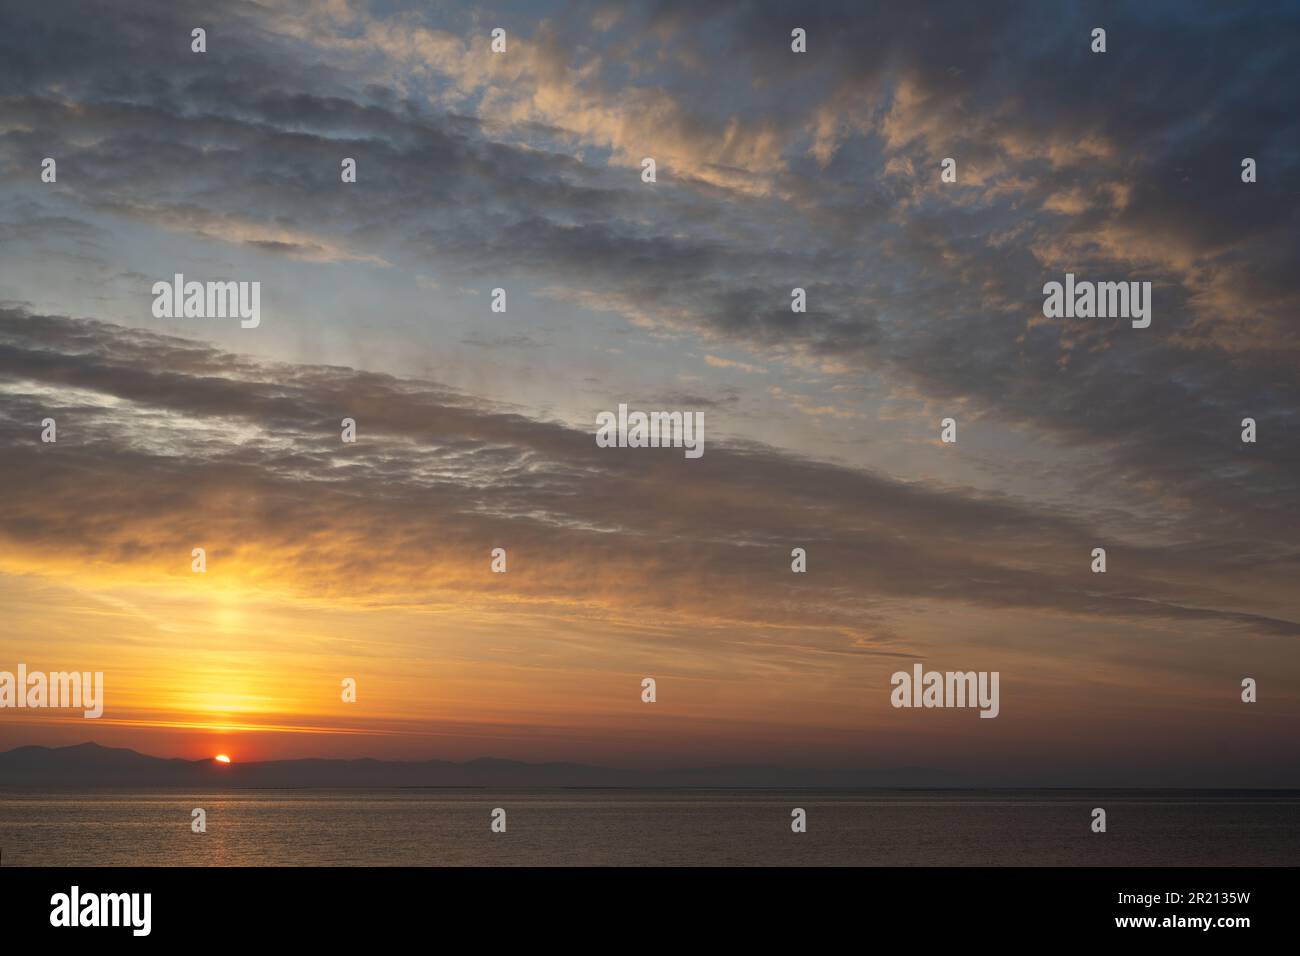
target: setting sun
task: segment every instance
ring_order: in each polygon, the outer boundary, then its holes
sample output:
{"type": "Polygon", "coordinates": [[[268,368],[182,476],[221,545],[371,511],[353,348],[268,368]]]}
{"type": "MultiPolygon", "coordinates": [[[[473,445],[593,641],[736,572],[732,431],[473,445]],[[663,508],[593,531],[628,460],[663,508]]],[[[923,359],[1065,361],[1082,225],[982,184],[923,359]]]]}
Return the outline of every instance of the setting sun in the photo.
{"type": "Polygon", "coordinates": [[[227,755],[223,754],[219,754],[214,757],[215,761],[220,763],[227,764],[231,763],[231,758],[227,755]]]}

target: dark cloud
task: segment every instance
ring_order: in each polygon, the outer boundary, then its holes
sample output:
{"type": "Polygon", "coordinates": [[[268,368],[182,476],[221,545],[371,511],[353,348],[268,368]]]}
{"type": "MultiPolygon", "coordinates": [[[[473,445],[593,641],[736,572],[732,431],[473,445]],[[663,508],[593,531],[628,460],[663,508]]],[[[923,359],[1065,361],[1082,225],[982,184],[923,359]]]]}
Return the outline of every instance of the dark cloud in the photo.
{"type": "MultiPolygon", "coordinates": [[[[851,381],[868,373],[1092,455],[1094,474],[1188,505],[1172,520],[1188,555],[1142,550],[1150,594],[1085,593],[1067,572],[1092,540],[1074,515],[1044,516],[1012,504],[926,492],[752,448],[711,449],[702,466],[594,456],[588,436],[481,408],[436,389],[333,369],[281,369],[287,389],[249,388],[267,373],[243,360],[169,340],[164,363],[124,331],[11,317],[23,330],[2,355],[9,371],[199,418],[243,421],[295,437],[289,448],[249,446],[250,462],[203,450],[260,482],[315,475],[338,454],[309,450],[347,407],[375,435],[450,456],[458,468],[439,502],[457,516],[445,540],[467,545],[485,532],[466,517],[499,512],[614,559],[623,550],[573,526],[617,528],[667,549],[653,560],[668,580],[711,580],[713,561],[756,574],[774,558],[732,548],[741,539],[784,550],[790,540],[814,541],[834,557],[827,587],[1094,613],[1233,618],[1234,567],[1267,577],[1293,565],[1300,517],[1300,459],[1296,451],[1296,90],[1294,56],[1300,21],[1293,5],[1131,4],[1059,9],[1033,4],[818,4],[794,13],[784,3],[654,4],[632,8],[605,34],[590,26],[599,7],[579,5],[517,29],[540,49],[513,95],[599,57],[585,90],[633,126],[641,99],[618,99],[632,85],[662,95],[663,139],[680,152],[649,190],[631,169],[576,160],[579,115],[517,121],[470,115],[376,78],[321,36],[283,36],[273,12],[252,4],[5,4],[0,42],[0,166],[29,178],[45,154],[60,156],[60,195],[88,212],[212,235],[228,233],[272,255],[438,264],[454,275],[501,275],[553,285],[644,321],[794,361],[821,363],[851,381]],[[1041,321],[1041,284],[1069,269],[1090,277],[1155,282],[1153,327],[1041,321]],[[947,154],[960,158],[961,184],[942,192],[935,164],[947,154]],[[810,54],[788,55],[791,18],[810,31],[810,54]],[[209,23],[210,54],[189,53],[189,28],[209,23]],[[339,159],[357,157],[361,182],[338,189],[339,159]],[[1242,416],[1258,419],[1261,443],[1244,447],[1237,438],[1242,416]],[[1087,53],[1088,29],[1109,30],[1109,53],[1087,53]],[[1260,160],[1260,183],[1239,183],[1242,155],[1260,160]],[[809,289],[809,313],[789,312],[789,289],[809,289]],[[718,544],[681,544],[699,520],[718,544]],[[648,502],[641,518],[627,515],[627,494],[648,502]],[[494,489],[490,504],[472,493],[484,481],[494,489]],[[628,62],[662,64],[630,76],[628,62]],[[1218,607],[1201,610],[1202,587],[1218,607]]],[[[402,455],[361,454],[338,474],[401,489],[444,474],[440,457],[413,479],[402,455]]],[[[5,229],[66,229],[68,219],[19,210],[5,229]]]]}
{"type": "Polygon", "coordinates": [[[1011,501],[922,488],[861,471],[793,457],[762,445],[707,442],[704,458],[687,461],[679,450],[601,450],[587,432],[493,408],[434,385],[344,368],[260,364],[188,341],[100,323],[0,311],[0,372],[7,384],[0,438],[9,451],[0,467],[0,530],[10,554],[36,564],[125,565],[128,574],[163,575],[183,563],[197,540],[265,583],[362,600],[413,600],[451,586],[486,597],[496,585],[471,558],[503,545],[512,554],[511,599],[692,613],[702,620],[789,622],[870,644],[885,602],[899,599],[1172,624],[1197,622],[1264,634],[1295,635],[1284,584],[1295,560],[1233,565],[1233,550],[1187,556],[1174,549],[1113,547],[1109,560],[1124,571],[1104,578],[1087,573],[1088,553],[1097,538],[1080,519],[1032,511],[1011,501]],[[807,547],[815,573],[791,575],[788,555],[793,546],[807,547]],[[42,446],[38,425],[46,415],[58,419],[59,442],[42,446]],[[342,444],[338,424],[345,415],[358,421],[358,444],[342,444]]]}

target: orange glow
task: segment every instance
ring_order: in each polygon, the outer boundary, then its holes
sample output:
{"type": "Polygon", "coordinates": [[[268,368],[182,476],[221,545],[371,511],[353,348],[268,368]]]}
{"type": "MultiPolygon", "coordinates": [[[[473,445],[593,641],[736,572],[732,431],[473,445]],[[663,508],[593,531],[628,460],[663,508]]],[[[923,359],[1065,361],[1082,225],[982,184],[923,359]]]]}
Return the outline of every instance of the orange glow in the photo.
{"type": "Polygon", "coordinates": [[[231,763],[231,759],[228,755],[224,754],[219,754],[214,757],[215,761],[220,763],[227,764],[231,763]]]}

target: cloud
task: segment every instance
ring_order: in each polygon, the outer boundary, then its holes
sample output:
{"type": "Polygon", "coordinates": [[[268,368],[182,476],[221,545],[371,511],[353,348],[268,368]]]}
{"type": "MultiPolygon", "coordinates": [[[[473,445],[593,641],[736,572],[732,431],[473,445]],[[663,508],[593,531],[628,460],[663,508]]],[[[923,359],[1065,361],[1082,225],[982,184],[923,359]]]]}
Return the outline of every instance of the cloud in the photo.
{"type": "Polygon", "coordinates": [[[919,602],[1176,624],[1184,621],[1279,636],[1300,633],[1285,609],[1286,565],[1233,567],[1231,549],[1208,562],[1175,549],[1114,547],[1110,559],[1127,571],[1104,578],[1083,573],[1095,535],[1078,520],[959,490],[929,489],[755,445],[712,441],[698,462],[666,452],[599,449],[593,433],[499,409],[433,384],[342,368],[261,363],[194,342],[88,321],[6,311],[0,312],[0,368],[6,383],[0,438],[11,451],[0,468],[0,524],[6,571],[139,581],[187,579],[191,547],[208,548],[210,575],[233,586],[349,603],[415,604],[448,598],[634,616],[649,608],[700,626],[760,622],[877,647],[888,605],[919,602]],[[788,552],[797,544],[814,556],[817,574],[791,575],[788,552]],[[500,545],[512,556],[508,581],[487,571],[489,551],[500,545]],[[38,423],[47,416],[58,420],[58,443],[40,444],[38,423]],[[357,444],[340,442],[341,418],[357,420],[357,444]]]}
{"type": "MultiPolygon", "coordinates": [[[[1211,566],[1286,567],[1300,528],[1300,457],[1294,449],[1296,279],[1294,155],[1281,145],[1294,126],[1295,71],[1280,54],[1297,20],[1281,5],[1266,18],[1184,3],[1113,11],[1110,54],[1087,54],[1083,15],[1050,16],[1025,3],[922,13],[904,6],[821,5],[805,14],[811,53],[788,53],[788,12],[771,4],[727,4],[707,13],[673,4],[644,4],[612,19],[585,9],[511,23],[511,54],[491,56],[482,24],[459,14],[394,13],[346,2],[304,12],[297,5],[88,4],[72,8],[57,2],[9,11],[0,43],[0,167],[27,183],[44,155],[59,155],[60,185],[7,206],[6,232],[68,243],[67,224],[85,220],[100,242],[121,221],[327,265],[432,271],[456,288],[490,275],[536,284],[542,297],[613,315],[711,354],[733,346],[756,358],[752,368],[814,370],[852,385],[869,378],[1054,448],[1087,453],[1086,471],[1063,480],[1152,496],[1168,538],[1194,548],[1213,540],[1224,559],[1198,554],[1199,575],[1211,566]],[[1157,294],[1152,329],[1042,320],[1041,285],[1067,270],[1097,278],[1152,280],[1157,294]],[[653,189],[622,165],[651,137],[674,159],[653,189]],[[188,29],[201,9],[216,22],[208,55],[188,52],[188,29]],[[1246,149],[1261,161],[1261,182],[1240,184],[1237,163],[1246,149]],[[1242,416],[1258,419],[1262,443],[1244,447],[1236,437],[1242,416]],[[938,182],[937,157],[959,158],[956,189],[938,182]],[[339,183],[340,157],[358,159],[359,183],[339,183]],[[121,53],[138,42],[152,50],[147,70],[121,53]],[[789,289],[807,289],[809,312],[789,311],[789,289]]],[[[171,360],[130,386],[110,367],[39,348],[10,355],[48,388],[78,388],[144,407],[183,395],[191,422],[252,431],[238,458],[204,445],[227,468],[252,468],[254,487],[329,466],[324,491],[343,493],[352,474],[388,481],[394,460],[361,454],[343,463],[302,446],[378,387],[357,414],[406,446],[434,454],[409,425],[434,421],[462,430],[450,541],[478,541],[492,509],[586,538],[577,526],[641,533],[598,486],[618,464],[577,456],[582,436],[507,415],[471,415],[472,402],[365,378],[365,389],[308,366],[284,371],[301,394],[235,387],[232,379],[267,375],[229,356],[236,370],[194,345],[170,343],[171,360]],[[474,503],[471,488],[499,484],[493,470],[549,477],[552,496],[474,503]],[[570,513],[579,494],[592,513],[570,513]]],[[[1093,606],[1043,566],[1044,583],[972,573],[962,599],[1093,606]]],[[[724,463],[803,483],[828,480],[820,468],[802,473],[776,451],[714,450],[692,485],[724,463]]],[[[877,410],[787,390],[794,415],[871,421],[877,410]]],[[[152,460],[177,435],[131,418],[126,447],[152,460]]],[[[928,559],[962,580],[969,570],[947,546],[934,555],[908,535],[917,574],[928,559]]],[[[657,485],[646,489],[656,529],[677,522],[658,513],[692,509],[657,485]]],[[[382,591],[399,577],[383,554],[366,557],[364,579],[382,591]]],[[[856,583],[922,598],[931,591],[879,572],[856,583]]],[[[1182,591],[1157,605],[1164,614],[1199,614],[1182,591]]],[[[1061,568],[1073,565],[1078,527],[1056,540],[1061,568]]],[[[858,476],[855,492],[890,499],[899,491],[858,476]]],[[[1102,604],[1148,615],[1150,608],[1110,595],[1102,604]]],[[[116,357],[137,367],[121,334],[109,337],[116,357]]],[[[288,568],[300,544],[269,549],[288,568]]],[[[460,339],[526,345],[516,334],[460,339]]],[[[60,334],[97,342],[99,334],[69,325],[60,334]]],[[[798,506],[784,535],[807,534],[798,506]]],[[[448,466],[431,460],[421,475],[430,482],[448,466]]]]}
{"type": "Polygon", "coordinates": [[[717,368],[735,369],[752,374],[767,374],[767,369],[748,363],[722,358],[707,353],[704,359],[707,365],[717,368]]]}

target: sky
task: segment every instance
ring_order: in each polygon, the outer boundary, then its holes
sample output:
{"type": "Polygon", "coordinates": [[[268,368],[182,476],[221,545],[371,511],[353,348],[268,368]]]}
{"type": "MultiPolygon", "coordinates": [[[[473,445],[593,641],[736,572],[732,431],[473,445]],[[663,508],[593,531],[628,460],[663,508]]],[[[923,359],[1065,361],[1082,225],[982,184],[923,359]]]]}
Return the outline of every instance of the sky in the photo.
{"type": "Polygon", "coordinates": [[[56,711],[0,711],[0,747],[92,741],[168,756],[560,759],[638,768],[747,765],[940,768],[1010,785],[1300,786],[1300,493],[1297,70],[1297,4],[729,3],[40,2],[0,3],[0,669],[103,671],[106,713],[94,721],[56,711]],[[924,667],[1001,674],[1000,714],[891,707],[891,674],[924,667]],[[704,413],[706,453],[596,446],[595,416],[619,406],[704,413]],[[1043,286],[1065,277],[1152,283],[1152,320],[1044,317],[1043,286]],[[154,282],[260,281],[261,320],[154,317],[154,282]],[[1240,700],[1244,677],[1258,680],[1258,702],[1240,700]],[[806,549],[807,573],[791,572],[791,549],[806,549]],[[491,549],[506,549],[508,571],[492,573],[491,549]]]}

